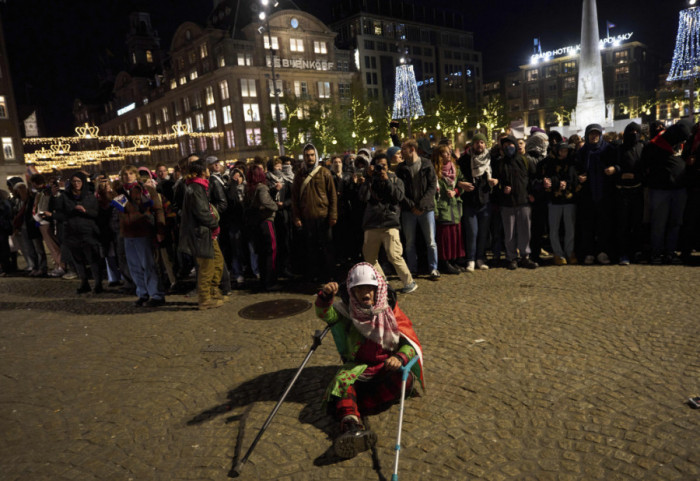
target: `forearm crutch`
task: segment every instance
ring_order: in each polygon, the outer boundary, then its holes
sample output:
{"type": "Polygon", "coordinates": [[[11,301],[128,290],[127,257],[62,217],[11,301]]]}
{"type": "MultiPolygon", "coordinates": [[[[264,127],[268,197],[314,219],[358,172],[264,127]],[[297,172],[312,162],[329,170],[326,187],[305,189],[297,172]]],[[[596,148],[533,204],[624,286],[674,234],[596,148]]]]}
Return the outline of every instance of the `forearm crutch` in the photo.
{"type": "Polygon", "coordinates": [[[395,457],[394,468],[391,481],[398,481],[398,469],[401,441],[401,437],[403,418],[405,397],[406,385],[409,374],[412,367],[419,358],[420,357],[416,354],[406,365],[401,367],[402,375],[402,380],[400,404],[399,418],[397,438],[395,449],[396,452],[395,457]]]}
{"type": "Polygon", "coordinates": [[[284,392],[282,396],[273,409],[248,450],[242,459],[236,465],[232,471],[232,477],[238,477],[243,466],[246,462],[267,428],[283,402],[297,380],[303,369],[318,346],[320,346],[323,339],[330,329],[329,325],[322,331],[316,330],[313,336],[313,343],[308,353],[284,392]]]}

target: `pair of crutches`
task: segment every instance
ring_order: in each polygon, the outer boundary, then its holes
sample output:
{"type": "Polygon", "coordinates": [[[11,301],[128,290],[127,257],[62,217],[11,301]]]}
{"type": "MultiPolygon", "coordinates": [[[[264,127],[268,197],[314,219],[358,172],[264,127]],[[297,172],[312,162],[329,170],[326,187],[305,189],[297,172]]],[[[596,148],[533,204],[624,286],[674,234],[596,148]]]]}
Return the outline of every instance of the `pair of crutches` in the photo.
{"type": "MultiPolygon", "coordinates": [[[[316,330],[313,336],[313,343],[305,358],[287,387],[282,396],[273,409],[252,443],[250,447],[242,459],[236,464],[231,473],[232,477],[238,477],[243,466],[247,461],[259,441],[274,417],[300,375],[305,366],[316,349],[320,346],[323,339],[331,328],[328,326],[322,331],[316,330]]],[[[400,445],[406,386],[408,376],[413,365],[418,360],[419,356],[417,354],[407,365],[402,367],[402,382],[398,432],[396,446],[396,454],[392,481],[398,481],[398,468],[400,445]]]]}

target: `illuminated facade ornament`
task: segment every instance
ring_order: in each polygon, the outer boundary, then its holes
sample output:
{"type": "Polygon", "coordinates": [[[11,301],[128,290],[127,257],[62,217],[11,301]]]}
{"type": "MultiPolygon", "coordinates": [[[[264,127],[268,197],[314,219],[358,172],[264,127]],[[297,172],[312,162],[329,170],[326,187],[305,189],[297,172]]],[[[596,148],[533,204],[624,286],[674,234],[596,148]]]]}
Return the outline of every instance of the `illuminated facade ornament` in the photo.
{"type": "Polygon", "coordinates": [[[420,97],[419,98],[413,67],[412,65],[403,64],[396,67],[396,81],[394,101],[392,116],[393,119],[409,119],[415,116],[424,116],[425,114],[420,97]]]}
{"type": "Polygon", "coordinates": [[[70,150],[71,147],[70,144],[65,144],[59,141],[57,144],[54,144],[50,146],[50,150],[52,151],[53,155],[62,155],[66,154],[71,151],[70,150]]]}
{"type": "Polygon", "coordinates": [[[172,125],[171,127],[173,131],[178,137],[189,134],[189,128],[187,124],[183,124],[179,121],[178,120],[177,124],[172,125]]]}
{"type": "Polygon", "coordinates": [[[146,149],[148,148],[150,143],[150,139],[144,136],[133,140],[133,142],[134,146],[138,149],[146,149]]]}
{"type": "Polygon", "coordinates": [[[686,80],[693,78],[700,77],[700,11],[697,7],[693,6],[680,12],[676,44],[673,57],[671,69],[666,81],[686,80]]]}
{"type": "Polygon", "coordinates": [[[105,149],[106,156],[107,155],[111,157],[119,155],[121,148],[112,144],[110,144],[110,146],[106,148],[105,149]]]}
{"type": "Polygon", "coordinates": [[[99,131],[99,127],[95,126],[91,126],[87,123],[85,123],[84,126],[78,127],[75,128],[75,131],[79,138],[84,139],[90,139],[98,137],[99,131]]]}
{"type": "Polygon", "coordinates": [[[36,155],[38,159],[45,160],[51,157],[51,151],[47,150],[43,147],[41,149],[35,152],[35,156],[36,155]]]}

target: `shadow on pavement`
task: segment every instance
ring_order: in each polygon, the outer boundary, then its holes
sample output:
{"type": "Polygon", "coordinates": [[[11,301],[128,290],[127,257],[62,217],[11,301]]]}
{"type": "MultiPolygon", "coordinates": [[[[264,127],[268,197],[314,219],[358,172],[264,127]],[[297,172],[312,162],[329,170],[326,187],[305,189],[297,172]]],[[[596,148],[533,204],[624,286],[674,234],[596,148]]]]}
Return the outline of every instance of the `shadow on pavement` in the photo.
{"type": "Polygon", "coordinates": [[[137,307],[134,304],[136,297],[121,297],[117,299],[107,299],[95,296],[90,298],[58,299],[42,301],[12,302],[0,302],[0,312],[7,311],[19,312],[28,310],[35,311],[41,311],[64,312],[77,315],[91,316],[104,314],[115,315],[132,315],[136,313],[142,313],[173,310],[181,311],[186,310],[198,310],[196,301],[190,303],[186,302],[168,302],[163,306],[157,308],[137,307]]]}

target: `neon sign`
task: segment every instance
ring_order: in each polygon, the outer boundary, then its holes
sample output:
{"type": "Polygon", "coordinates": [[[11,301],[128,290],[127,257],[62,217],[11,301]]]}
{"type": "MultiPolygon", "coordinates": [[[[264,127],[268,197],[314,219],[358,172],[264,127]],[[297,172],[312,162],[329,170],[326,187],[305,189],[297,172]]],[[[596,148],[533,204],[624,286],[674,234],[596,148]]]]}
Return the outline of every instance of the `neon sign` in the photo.
{"type": "Polygon", "coordinates": [[[135,103],[132,103],[122,108],[117,110],[118,117],[130,111],[135,109],[135,103]]]}
{"type": "MultiPolygon", "coordinates": [[[[577,54],[580,50],[580,43],[579,45],[562,47],[557,49],[538,53],[531,56],[530,61],[531,63],[535,64],[542,60],[547,61],[552,58],[577,54]]],[[[614,36],[610,36],[599,40],[599,47],[601,50],[610,45],[617,46],[626,41],[630,40],[634,33],[632,32],[614,36]]]]}

